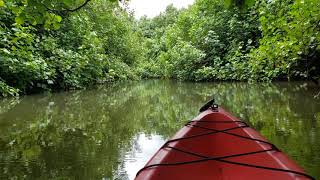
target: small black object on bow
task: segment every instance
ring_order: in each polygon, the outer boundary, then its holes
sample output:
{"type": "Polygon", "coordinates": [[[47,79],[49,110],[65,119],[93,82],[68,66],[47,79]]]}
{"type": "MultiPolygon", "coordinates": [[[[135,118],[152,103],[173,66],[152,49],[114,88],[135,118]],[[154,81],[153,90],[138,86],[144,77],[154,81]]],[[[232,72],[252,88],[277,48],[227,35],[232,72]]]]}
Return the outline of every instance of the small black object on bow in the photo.
{"type": "Polygon", "coordinates": [[[218,109],[218,105],[215,103],[215,99],[213,99],[211,100],[204,105],[200,108],[199,112],[202,112],[210,108],[214,111],[216,111],[218,109]]]}

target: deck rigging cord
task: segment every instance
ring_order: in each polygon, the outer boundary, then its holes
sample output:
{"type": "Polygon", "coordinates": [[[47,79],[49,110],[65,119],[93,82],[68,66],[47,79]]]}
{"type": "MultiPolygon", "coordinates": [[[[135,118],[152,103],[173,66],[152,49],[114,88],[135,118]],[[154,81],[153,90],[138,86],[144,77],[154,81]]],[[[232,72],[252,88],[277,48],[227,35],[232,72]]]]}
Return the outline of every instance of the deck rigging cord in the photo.
{"type": "MultiPolygon", "coordinates": [[[[223,120],[215,121],[204,121],[200,120],[198,121],[190,121],[185,124],[186,127],[192,127],[202,129],[209,132],[200,133],[198,134],[180,138],[172,139],[166,142],[160,149],[168,148],[178,152],[184,153],[193,156],[201,158],[197,160],[178,162],[170,163],[165,163],[153,164],[146,166],[138,171],[136,175],[137,176],[143,171],[147,169],[155,167],[168,166],[176,166],[203,162],[208,161],[217,161],[225,163],[250,167],[255,168],[268,170],[288,173],[292,173],[298,175],[303,176],[312,180],[316,180],[311,176],[301,172],[285,169],[276,168],[256,165],[226,160],[227,158],[245,156],[272,151],[276,151],[281,152],[275,145],[271,143],[266,141],[237,134],[228,132],[235,129],[244,128],[250,127],[245,122],[241,121],[235,121],[231,120],[227,121],[223,120]],[[217,157],[212,157],[185,150],[170,146],[169,144],[175,142],[198,137],[212,135],[219,133],[223,133],[240,138],[267,144],[271,148],[262,150],[230,155],[217,157]],[[199,123],[234,123],[238,125],[236,127],[228,128],[221,130],[214,129],[201,126],[197,125],[199,123]]],[[[214,104],[214,100],[211,101],[204,105],[200,110],[200,112],[204,111],[210,108],[210,109],[217,112],[218,105],[214,104]]]]}

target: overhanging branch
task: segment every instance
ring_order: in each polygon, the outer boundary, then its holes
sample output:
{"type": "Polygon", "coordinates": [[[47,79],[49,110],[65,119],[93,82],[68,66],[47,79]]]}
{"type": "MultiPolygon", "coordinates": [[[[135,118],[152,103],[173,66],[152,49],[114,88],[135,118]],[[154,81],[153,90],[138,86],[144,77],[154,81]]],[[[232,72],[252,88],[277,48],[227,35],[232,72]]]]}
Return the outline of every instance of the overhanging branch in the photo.
{"type": "Polygon", "coordinates": [[[65,11],[73,12],[78,10],[87,5],[89,1],[92,1],[90,0],[86,0],[83,4],[78,7],[74,9],[66,9],[65,11]]]}
{"type": "Polygon", "coordinates": [[[74,12],[82,8],[88,4],[91,0],[86,0],[83,4],[76,8],[72,9],[64,9],[60,10],[52,9],[47,6],[43,3],[41,3],[48,11],[59,14],[62,13],[70,12],[74,12]]]}

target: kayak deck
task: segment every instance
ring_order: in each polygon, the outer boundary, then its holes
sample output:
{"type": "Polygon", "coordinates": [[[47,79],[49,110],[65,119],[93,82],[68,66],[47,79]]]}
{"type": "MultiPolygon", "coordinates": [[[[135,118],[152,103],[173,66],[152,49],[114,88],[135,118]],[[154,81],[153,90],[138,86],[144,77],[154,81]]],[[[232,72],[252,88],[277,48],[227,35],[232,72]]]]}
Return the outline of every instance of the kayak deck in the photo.
{"type": "Polygon", "coordinates": [[[288,179],[314,179],[310,176],[306,175],[302,169],[282,152],[264,138],[257,132],[245,123],[234,117],[220,107],[216,109],[208,109],[201,113],[193,120],[187,123],[172,139],[165,143],[155,155],[151,159],[143,169],[138,172],[135,180],[149,179],[153,180],[168,179],[195,179],[199,180],[218,179],[224,180],[235,179],[239,180],[244,179],[279,179],[283,180],[288,179]]]}

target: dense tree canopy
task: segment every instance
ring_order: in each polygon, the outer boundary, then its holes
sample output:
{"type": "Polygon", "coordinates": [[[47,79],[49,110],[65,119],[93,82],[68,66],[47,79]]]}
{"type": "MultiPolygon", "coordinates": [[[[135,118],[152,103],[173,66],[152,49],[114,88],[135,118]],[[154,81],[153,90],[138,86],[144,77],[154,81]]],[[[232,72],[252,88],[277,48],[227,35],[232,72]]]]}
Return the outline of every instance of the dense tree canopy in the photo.
{"type": "Polygon", "coordinates": [[[167,7],[166,11],[151,19],[144,17],[138,20],[115,0],[17,0],[0,0],[0,95],[5,96],[37,92],[45,90],[53,90],[81,88],[94,84],[127,79],[152,78],[173,78],[183,80],[203,81],[222,80],[268,81],[278,79],[319,79],[320,65],[319,58],[320,44],[320,36],[319,32],[320,24],[320,0],[276,0],[272,1],[264,0],[197,0],[193,5],[186,9],[176,9],[172,5],[167,7]]]}
{"type": "Polygon", "coordinates": [[[296,0],[253,1],[249,0],[243,1],[197,0],[194,5],[184,10],[176,10],[172,7],[168,7],[167,11],[154,19],[140,19],[140,26],[147,40],[147,56],[150,62],[146,66],[146,75],[153,77],[168,77],[189,80],[262,80],[267,81],[277,79],[290,78],[303,79],[319,77],[319,47],[320,36],[319,32],[320,22],[320,1],[314,0],[308,0],[304,1],[296,0]],[[150,36],[150,30],[156,35],[150,36]]]}
{"type": "Polygon", "coordinates": [[[5,1],[0,3],[0,40],[0,92],[3,96],[21,93],[29,93],[44,90],[57,89],[69,89],[86,87],[91,84],[100,83],[121,79],[133,79],[137,78],[136,72],[138,61],[142,60],[143,50],[140,45],[141,37],[136,29],[134,19],[130,16],[116,3],[106,0],[96,0],[85,4],[75,1],[31,1],[5,1]]]}

